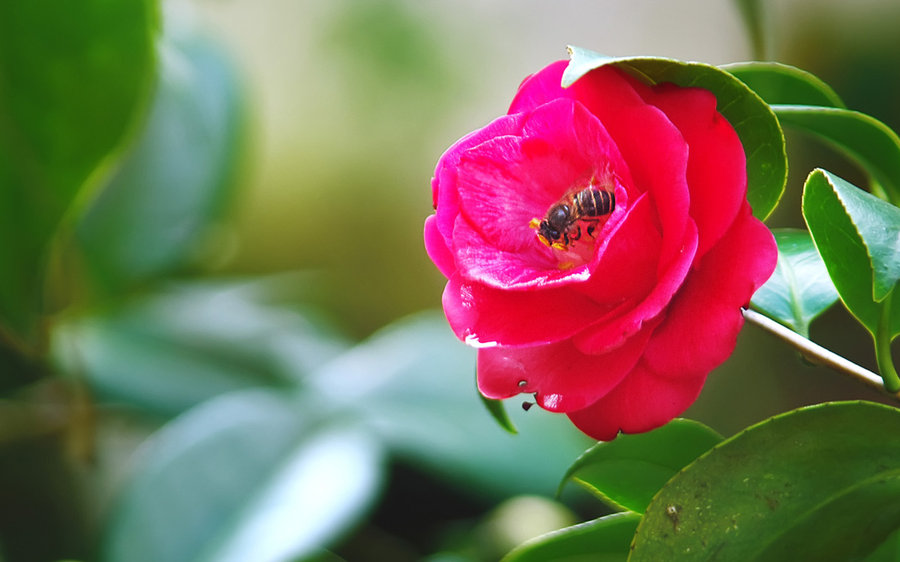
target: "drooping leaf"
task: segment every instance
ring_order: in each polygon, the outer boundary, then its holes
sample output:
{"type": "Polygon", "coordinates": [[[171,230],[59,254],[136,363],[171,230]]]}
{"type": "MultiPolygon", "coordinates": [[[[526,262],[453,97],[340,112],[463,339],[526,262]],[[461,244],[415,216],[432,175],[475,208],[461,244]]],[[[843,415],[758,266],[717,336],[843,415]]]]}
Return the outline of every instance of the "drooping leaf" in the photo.
{"type": "Polygon", "coordinates": [[[783,193],[787,178],[787,164],[783,133],[777,119],[769,106],[745,84],[726,71],[706,64],[655,57],[609,57],[577,47],[569,47],[571,61],[563,76],[563,87],[569,86],[589,71],[611,63],[621,69],[651,83],[669,82],[685,87],[700,87],[711,91],[717,98],[719,111],[725,116],[738,133],[747,156],[748,198],[755,216],[762,219],[768,216],[777,204],[783,193]]]}
{"type": "Polygon", "coordinates": [[[636,532],[631,560],[707,560],[711,559],[757,561],[786,560],[848,560],[867,555],[900,525],[900,409],[867,402],[825,403],[788,412],[762,422],[721,443],[670,480],[650,504],[636,532]]]}
{"type": "Polygon", "coordinates": [[[160,67],[154,100],[145,129],[112,180],[98,196],[78,225],[77,236],[94,278],[106,290],[115,290],[171,271],[203,255],[201,247],[211,223],[222,214],[234,186],[244,138],[242,92],[233,65],[219,45],[183,22],[167,21],[167,34],[160,42],[160,67]]]}
{"type": "MultiPolygon", "coordinates": [[[[873,334],[878,331],[882,313],[882,302],[900,280],[900,209],[889,204],[824,170],[818,169],[809,174],[804,187],[803,214],[817,249],[823,259],[840,297],[851,312],[873,334]]],[[[888,301],[890,320],[888,327],[891,337],[900,333],[900,302],[892,303],[888,301]]]]}
{"type": "Polygon", "coordinates": [[[674,419],[666,425],[648,433],[618,436],[614,441],[599,443],[580,456],[567,471],[560,486],[572,478],[614,506],[641,513],[645,510],[651,499],[665,483],[680,470],[722,440],[721,436],[708,427],[696,421],[685,419],[674,419]]]}
{"type": "Polygon", "coordinates": [[[844,108],[844,103],[831,87],[813,74],[792,66],[770,61],[750,61],[723,65],[719,67],[735,76],[753,90],[768,104],[788,104],[844,108]]]}
{"type": "Polygon", "coordinates": [[[517,434],[518,432],[515,426],[512,422],[502,400],[491,399],[486,397],[479,392],[479,394],[485,407],[494,419],[503,429],[512,434],[517,434]]]}
{"type": "Polygon", "coordinates": [[[871,116],[862,113],[841,108],[793,105],[774,105],[772,108],[782,124],[787,127],[793,127],[814,134],[840,150],[858,163],[877,183],[879,187],[884,189],[889,199],[896,204],[900,204],[900,137],[886,125],[871,116]]]}
{"type": "Polygon", "coordinates": [[[344,350],[346,343],[310,314],[267,303],[283,284],[300,282],[296,275],[245,282],[200,282],[171,286],[165,290],[145,295],[88,316],[80,316],[60,323],[54,331],[53,354],[61,370],[87,382],[98,400],[120,403],[163,417],[176,415],[204,401],[226,392],[258,386],[288,388],[300,384],[303,377],[344,350]]]}
{"type": "Polygon", "coordinates": [[[630,543],[642,515],[631,512],[623,512],[614,514],[549,533],[523,543],[505,556],[501,562],[544,562],[552,560],[558,562],[585,562],[601,560],[606,562],[625,561],[628,555],[630,543]]]}
{"type": "Polygon", "coordinates": [[[381,449],[366,434],[344,426],[330,426],[305,414],[302,405],[266,391],[243,391],[207,402],[164,427],[142,451],[140,464],[128,482],[111,517],[103,547],[103,560],[194,562],[254,561],[273,562],[298,559],[325,546],[360,517],[378,491],[383,471],[381,449]]]}
{"type": "Polygon", "coordinates": [[[101,164],[122,148],[139,117],[150,88],[154,61],[152,41],[157,19],[154,0],[86,0],[60,3],[49,0],[0,2],[0,241],[0,332],[24,346],[34,346],[38,338],[38,317],[42,311],[42,290],[50,243],[65,215],[85,186],[101,178],[101,164]]]}
{"type": "Polygon", "coordinates": [[[379,435],[395,454],[466,492],[496,499],[517,494],[550,494],[567,466],[567,461],[581,453],[591,443],[571,425],[565,416],[548,413],[535,406],[526,412],[521,408],[510,408],[509,417],[518,429],[518,435],[511,435],[491,422],[472,383],[471,374],[475,365],[475,351],[454,338],[443,315],[430,312],[399,320],[326,365],[311,376],[310,385],[322,401],[346,409],[379,435]]]}
{"type": "Polygon", "coordinates": [[[768,281],[755,293],[751,301],[753,306],[768,316],[789,327],[806,338],[809,334],[809,326],[813,319],[829,308],[839,297],[825,265],[817,251],[810,235],[807,231],[792,229],[778,229],[773,231],[778,247],[778,261],[775,271],[768,281]]]}

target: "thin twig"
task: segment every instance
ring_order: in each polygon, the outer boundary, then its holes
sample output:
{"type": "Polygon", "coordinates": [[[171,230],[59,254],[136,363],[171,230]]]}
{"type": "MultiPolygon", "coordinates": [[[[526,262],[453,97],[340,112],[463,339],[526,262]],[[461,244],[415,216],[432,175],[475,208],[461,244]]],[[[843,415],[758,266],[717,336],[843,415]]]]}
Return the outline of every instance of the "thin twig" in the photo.
{"type": "Polygon", "coordinates": [[[800,335],[786,327],[761,314],[749,309],[742,309],[743,315],[746,320],[782,339],[794,347],[808,360],[815,364],[822,365],[828,367],[862,381],[888,395],[900,400],[900,393],[896,394],[888,392],[884,387],[882,379],[879,375],[854,363],[800,335]]]}

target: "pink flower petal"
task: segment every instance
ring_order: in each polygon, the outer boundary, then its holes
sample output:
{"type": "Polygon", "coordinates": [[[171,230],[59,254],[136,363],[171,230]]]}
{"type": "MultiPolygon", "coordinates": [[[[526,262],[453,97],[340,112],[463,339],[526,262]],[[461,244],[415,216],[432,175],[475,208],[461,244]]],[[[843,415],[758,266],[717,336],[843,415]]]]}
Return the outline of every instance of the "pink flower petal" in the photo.
{"type": "Polygon", "coordinates": [[[579,352],[569,339],[548,345],[520,348],[489,348],[478,350],[478,389],[486,396],[493,398],[506,398],[521,393],[535,393],[538,404],[549,411],[564,412],[582,409],[593,403],[614,388],[632,369],[640,358],[653,327],[649,326],[614,351],[599,355],[586,355],[579,352]]]}
{"type": "Polygon", "coordinates": [[[697,265],[667,310],[666,319],[658,329],[648,346],[645,356],[647,364],[662,376],[676,377],[707,373],[726,359],[733,351],[743,320],[739,307],[746,306],[752,295],[772,274],[777,257],[777,251],[772,234],[762,223],[751,215],[749,205],[745,203],[731,228],[697,265]]]}
{"type": "Polygon", "coordinates": [[[444,238],[437,229],[437,219],[436,215],[432,215],[426,218],[424,230],[424,238],[426,251],[431,259],[445,277],[450,277],[455,273],[456,269],[454,262],[454,256],[448,247],[444,238]]]}
{"type": "Polygon", "coordinates": [[[568,338],[588,324],[602,318],[610,309],[596,303],[586,296],[566,288],[554,288],[535,291],[512,291],[488,287],[477,283],[470,283],[457,274],[450,278],[443,295],[443,307],[450,325],[457,337],[467,343],[475,345],[490,345],[499,343],[505,346],[524,346],[549,343],[568,338]]]}
{"type": "Polygon", "coordinates": [[[538,72],[526,78],[520,86],[508,110],[508,114],[527,112],[541,105],[564,96],[561,84],[562,75],[569,61],[561,60],[550,64],[538,72]]]}
{"type": "Polygon", "coordinates": [[[697,88],[681,88],[671,84],[665,84],[643,93],[645,99],[665,112],[669,119],[679,128],[689,147],[687,177],[691,192],[690,213],[698,226],[699,240],[697,258],[701,257],[712,247],[731,225],[746,195],[746,160],[741,142],[735,131],[725,118],[716,111],[716,98],[709,91],[697,88]]]}
{"type": "Polygon", "coordinates": [[[607,320],[587,328],[575,338],[575,345],[585,353],[600,353],[619,346],[621,342],[639,331],[646,321],[654,318],[662,312],[682,285],[690,270],[697,245],[697,232],[693,222],[688,222],[689,227],[679,253],[657,280],[652,290],[644,300],[615,319],[607,320]]]}
{"type": "Polygon", "coordinates": [[[432,180],[433,202],[435,209],[441,208],[438,214],[438,229],[447,241],[451,240],[454,221],[459,212],[458,207],[458,194],[456,182],[456,170],[462,155],[468,150],[475,146],[498,136],[513,134],[519,134],[524,116],[520,115],[506,115],[496,119],[484,127],[470,133],[459,140],[442,155],[437,164],[432,180]]]}
{"type": "Polygon", "coordinates": [[[686,176],[688,157],[688,147],[680,132],[661,110],[646,103],[641,95],[649,95],[649,87],[612,67],[602,67],[587,74],[566,90],[566,95],[580,101],[598,117],[616,143],[622,156],[629,168],[636,189],[650,192],[656,206],[663,237],[660,260],[660,272],[669,266],[669,260],[677,259],[687,227],[688,213],[691,198],[686,176]]]}
{"type": "Polygon", "coordinates": [[[644,193],[629,209],[626,217],[621,224],[604,242],[604,246],[599,249],[597,262],[591,266],[592,274],[588,282],[572,287],[589,296],[597,302],[612,305],[627,302],[638,302],[650,292],[655,284],[661,239],[650,202],[644,193]]]}
{"type": "Polygon", "coordinates": [[[579,429],[594,439],[608,441],[614,439],[620,431],[631,433],[645,432],[661,426],[680,414],[695,401],[705,382],[705,376],[661,377],[641,360],[621,383],[605,396],[586,408],[569,412],[568,416],[579,429]]]}
{"type": "Polygon", "coordinates": [[[574,424],[590,436],[600,440],[612,440],[619,430],[629,433],[649,431],[666,423],[683,412],[698,396],[709,372],[730,356],[743,321],[739,306],[746,304],[753,292],[768,279],[775,267],[776,249],[771,232],[750,214],[749,205],[744,204],[734,224],[716,246],[710,250],[690,276],[666,312],[665,319],[655,330],[639,363],[611,392],[587,408],[568,413],[574,424]]]}
{"type": "Polygon", "coordinates": [[[500,289],[535,289],[549,287],[560,282],[564,284],[587,279],[589,274],[586,266],[562,271],[551,250],[538,241],[533,230],[525,246],[517,251],[498,249],[467,221],[464,216],[459,216],[453,234],[453,251],[455,255],[455,261],[461,275],[470,280],[500,289]]]}
{"type": "Polygon", "coordinates": [[[467,219],[468,227],[477,231],[481,236],[460,241],[461,232],[454,232],[454,247],[458,253],[457,264],[467,277],[500,287],[518,283],[525,277],[541,276],[541,269],[557,269],[558,261],[551,250],[539,242],[530,221],[544,217],[548,209],[568,193],[589,186],[593,180],[613,182],[609,187],[620,186],[629,189],[630,176],[614,144],[598,120],[579,104],[562,98],[539,107],[523,123],[523,137],[502,136],[473,147],[460,157],[457,179],[461,215],[467,219]],[[520,268],[529,272],[525,274],[506,268],[497,271],[511,272],[513,277],[481,278],[491,266],[483,261],[495,261],[489,248],[495,248],[509,259],[520,259],[520,268]],[[469,243],[487,246],[473,251],[469,243]]]}

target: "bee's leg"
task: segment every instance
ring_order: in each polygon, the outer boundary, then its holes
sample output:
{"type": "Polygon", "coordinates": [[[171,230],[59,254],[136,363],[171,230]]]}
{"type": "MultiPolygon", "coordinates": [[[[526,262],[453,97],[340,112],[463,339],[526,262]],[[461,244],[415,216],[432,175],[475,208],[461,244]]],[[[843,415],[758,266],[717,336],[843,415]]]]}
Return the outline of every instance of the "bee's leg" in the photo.
{"type": "Polygon", "coordinates": [[[591,222],[587,227],[587,233],[592,239],[596,228],[596,223],[591,222]]]}
{"type": "Polygon", "coordinates": [[[580,225],[575,225],[575,229],[571,231],[571,236],[568,231],[566,234],[567,238],[567,245],[570,238],[573,241],[579,240],[581,237],[581,229],[580,225]]]}

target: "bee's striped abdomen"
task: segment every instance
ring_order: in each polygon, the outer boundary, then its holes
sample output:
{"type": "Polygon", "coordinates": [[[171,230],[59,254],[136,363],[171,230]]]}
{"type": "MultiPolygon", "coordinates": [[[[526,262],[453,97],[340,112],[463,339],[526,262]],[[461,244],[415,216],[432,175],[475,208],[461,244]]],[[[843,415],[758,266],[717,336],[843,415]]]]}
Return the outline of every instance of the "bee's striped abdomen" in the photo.
{"type": "Polygon", "coordinates": [[[581,218],[588,218],[599,217],[611,213],[615,207],[615,199],[614,194],[608,191],[599,189],[586,189],[577,193],[574,198],[574,202],[576,209],[575,215],[581,218]]]}

